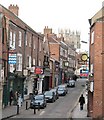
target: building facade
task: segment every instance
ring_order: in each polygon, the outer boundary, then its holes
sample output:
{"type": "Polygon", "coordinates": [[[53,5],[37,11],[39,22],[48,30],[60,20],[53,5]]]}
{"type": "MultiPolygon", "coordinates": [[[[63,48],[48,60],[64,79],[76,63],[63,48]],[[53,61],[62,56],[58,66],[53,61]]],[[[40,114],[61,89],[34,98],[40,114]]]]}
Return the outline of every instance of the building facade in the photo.
{"type": "MultiPolygon", "coordinates": [[[[14,95],[18,92],[21,96],[22,99],[27,99],[27,98],[31,92],[32,94],[34,90],[37,89],[39,90],[37,91],[41,91],[42,82],[41,81],[38,77],[34,70],[38,67],[39,67],[43,69],[43,62],[44,58],[43,51],[43,38],[44,38],[41,34],[37,33],[25,23],[17,16],[19,11],[19,7],[14,5],[10,5],[9,8],[10,9],[7,9],[1,5],[0,6],[0,11],[3,16],[2,25],[3,23],[2,32],[2,47],[3,45],[2,54],[2,70],[4,74],[3,91],[3,107],[7,106],[10,100],[10,91],[12,90],[14,95]]],[[[12,104],[16,104],[15,98],[14,99],[14,103],[12,104]]]]}
{"type": "Polygon", "coordinates": [[[89,65],[90,72],[89,79],[90,85],[89,83],[88,100],[88,116],[92,116],[94,118],[103,118],[104,116],[104,96],[103,92],[104,88],[104,73],[103,75],[104,69],[104,51],[103,53],[104,49],[104,37],[103,39],[104,33],[104,29],[103,31],[104,25],[104,7],[99,11],[90,19],[89,18],[90,28],[90,67],[89,65]]]}

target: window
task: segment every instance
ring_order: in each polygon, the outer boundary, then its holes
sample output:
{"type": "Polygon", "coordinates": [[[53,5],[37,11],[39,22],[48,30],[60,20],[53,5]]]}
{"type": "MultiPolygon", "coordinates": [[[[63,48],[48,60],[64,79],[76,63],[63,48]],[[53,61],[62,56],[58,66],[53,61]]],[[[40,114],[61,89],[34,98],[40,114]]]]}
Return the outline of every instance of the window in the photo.
{"type": "Polygon", "coordinates": [[[34,46],[33,44],[35,50],[35,39],[34,41],[34,46]]]}
{"type": "Polygon", "coordinates": [[[11,30],[10,33],[10,39],[9,43],[10,41],[9,45],[11,49],[15,49],[15,45],[16,37],[16,33],[14,31],[14,34],[11,30]]]}
{"type": "Polygon", "coordinates": [[[41,66],[41,60],[39,60],[39,66],[41,66]]]}
{"type": "Polygon", "coordinates": [[[27,56],[27,67],[31,68],[31,56],[27,56]]]}
{"type": "Polygon", "coordinates": [[[39,51],[41,51],[41,41],[39,44],[39,51]]]}
{"type": "Polygon", "coordinates": [[[27,47],[27,33],[26,36],[25,44],[27,47]]]}
{"type": "Polygon", "coordinates": [[[14,31],[13,36],[13,41],[12,48],[15,49],[15,47],[16,35],[14,31]]]}
{"type": "Polygon", "coordinates": [[[35,58],[33,58],[33,65],[37,64],[36,63],[35,58]]]}
{"type": "Polygon", "coordinates": [[[31,68],[31,56],[29,56],[29,68],[31,68]]]}
{"type": "Polygon", "coordinates": [[[26,64],[27,62],[27,67],[29,67],[29,56],[27,56],[27,61],[26,64]]]}
{"type": "Polygon", "coordinates": [[[94,30],[91,34],[91,44],[95,43],[94,42],[94,30]]]}
{"type": "Polygon", "coordinates": [[[10,38],[9,43],[9,47],[12,48],[12,31],[10,31],[10,38]]]}
{"type": "Polygon", "coordinates": [[[22,54],[18,53],[17,55],[17,59],[16,68],[17,71],[22,71],[22,54]]]}
{"type": "Polygon", "coordinates": [[[22,33],[23,32],[19,31],[19,47],[21,47],[22,37],[22,33]]]}
{"type": "Polygon", "coordinates": [[[90,69],[92,74],[93,73],[94,73],[93,69],[94,67],[92,63],[90,69]]]}
{"type": "Polygon", "coordinates": [[[30,35],[29,46],[30,48],[31,46],[32,40],[30,35]]]}

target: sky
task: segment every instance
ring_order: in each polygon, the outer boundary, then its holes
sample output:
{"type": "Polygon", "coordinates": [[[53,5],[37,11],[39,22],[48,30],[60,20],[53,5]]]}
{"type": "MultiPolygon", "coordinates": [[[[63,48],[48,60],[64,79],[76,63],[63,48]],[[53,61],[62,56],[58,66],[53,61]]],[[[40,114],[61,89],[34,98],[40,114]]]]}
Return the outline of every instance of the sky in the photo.
{"type": "MultiPolygon", "coordinates": [[[[19,7],[19,18],[21,19],[32,28],[37,32],[39,32],[43,33],[43,30],[45,26],[47,26],[53,30],[53,33],[58,33],[58,30],[61,29],[69,29],[72,31],[79,31],[81,34],[81,41],[89,41],[89,24],[88,19],[92,18],[96,13],[97,12],[101,9],[103,0],[0,0],[0,4],[7,8],[11,4],[18,5],[19,7]]],[[[82,43],[81,42],[82,49],[88,49],[88,44],[82,43]]]]}

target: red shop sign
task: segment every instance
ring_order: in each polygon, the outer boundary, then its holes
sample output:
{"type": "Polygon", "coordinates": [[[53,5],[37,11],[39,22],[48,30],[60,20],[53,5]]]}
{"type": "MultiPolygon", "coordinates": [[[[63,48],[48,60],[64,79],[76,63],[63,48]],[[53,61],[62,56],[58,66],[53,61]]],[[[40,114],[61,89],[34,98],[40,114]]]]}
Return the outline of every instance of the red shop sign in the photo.
{"type": "Polygon", "coordinates": [[[43,73],[43,69],[38,67],[36,68],[35,69],[35,74],[42,74],[43,73]]]}

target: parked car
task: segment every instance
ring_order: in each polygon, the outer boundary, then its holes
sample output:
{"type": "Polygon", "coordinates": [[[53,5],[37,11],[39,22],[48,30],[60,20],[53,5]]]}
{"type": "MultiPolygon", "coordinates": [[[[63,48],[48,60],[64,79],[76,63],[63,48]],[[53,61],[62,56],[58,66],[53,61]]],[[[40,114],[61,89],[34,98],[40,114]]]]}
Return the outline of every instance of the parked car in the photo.
{"type": "Polygon", "coordinates": [[[39,108],[39,107],[44,109],[47,105],[46,98],[45,100],[45,95],[43,94],[38,94],[40,95],[33,96],[32,100],[31,98],[30,107],[31,109],[38,108],[39,108]]]}
{"type": "Polygon", "coordinates": [[[68,92],[68,91],[66,83],[65,85],[59,85],[58,88],[58,95],[61,96],[61,95],[65,96],[68,92]]]}
{"type": "Polygon", "coordinates": [[[69,80],[67,84],[68,87],[75,87],[75,82],[76,84],[75,80],[69,80]]]}
{"type": "Polygon", "coordinates": [[[52,91],[47,91],[44,93],[46,101],[49,102],[55,102],[56,98],[55,97],[55,93],[52,91]]]}
{"type": "Polygon", "coordinates": [[[53,91],[55,94],[56,99],[60,98],[59,97],[58,92],[58,87],[54,88],[50,90],[53,91]]]}

